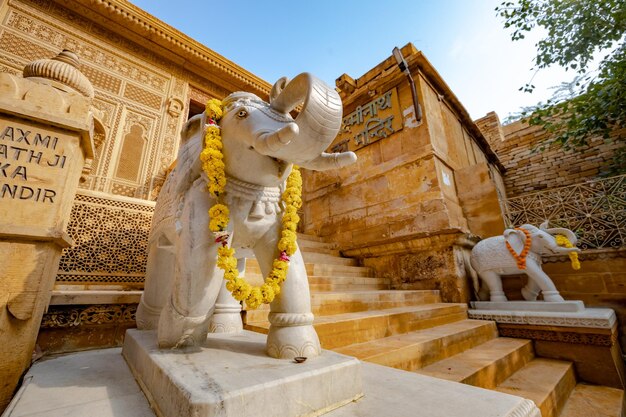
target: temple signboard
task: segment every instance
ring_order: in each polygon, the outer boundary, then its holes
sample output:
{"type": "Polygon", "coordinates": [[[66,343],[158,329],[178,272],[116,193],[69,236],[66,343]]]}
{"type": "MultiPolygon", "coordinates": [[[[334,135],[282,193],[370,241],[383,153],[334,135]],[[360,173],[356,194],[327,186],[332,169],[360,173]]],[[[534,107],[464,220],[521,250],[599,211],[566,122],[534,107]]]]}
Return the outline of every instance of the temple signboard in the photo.
{"type": "Polygon", "coordinates": [[[343,117],[341,129],[337,137],[333,142],[330,148],[332,152],[353,151],[368,145],[381,139],[385,138],[402,129],[403,125],[399,102],[397,89],[393,88],[381,95],[380,95],[363,105],[357,106],[355,110],[343,117]]]}
{"type": "Polygon", "coordinates": [[[28,123],[22,119],[4,115],[0,119],[0,219],[0,231],[5,232],[11,229],[36,225],[46,228],[62,229],[63,220],[59,218],[59,205],[67,200],[72,201],[76,184],[83,164],[83,157],[80,145],[79,135],[50,126],[36,123],[28,123]],[[68,183],[74,185],[68,190],[69,196],[65,193],[68,183]]]}

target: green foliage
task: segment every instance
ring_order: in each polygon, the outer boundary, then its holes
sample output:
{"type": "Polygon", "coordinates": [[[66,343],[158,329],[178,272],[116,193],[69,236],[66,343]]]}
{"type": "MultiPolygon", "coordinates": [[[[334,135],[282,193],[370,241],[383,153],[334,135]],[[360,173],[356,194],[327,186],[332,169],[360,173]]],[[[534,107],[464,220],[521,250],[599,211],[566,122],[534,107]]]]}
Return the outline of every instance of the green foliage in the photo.
{"type": "MultiPolygon", "coordinates": [[[[548,101],[522,110],[519,116],[527,118],[531,125],[539,125],[551,133],[552,141],[569,149],[587,145],[590,138],[600,136],[608,140],[620,141],[622,145],[615,157],[613,173],[626,173],[626,148],[624,144],[624,133],[620,133],[626,126],[626,0],[518,0],[504,2],[495,10],[505,21],[504,28],[513,28],[512,40],[523,39],[528,32],[538,27],[545,29],[547,33],[546,37],[537,43],[537,55],[535,59],[535,69],[539,70],[555,64],[575,72],[575,79],[556,88],[555,94],[548,101]],[[597,70],[589,70],[596,53],[604,53],[597,70]]],[[[534,91],[534,85],[528,83],[519,90],[530,92],[534,91]]]]}

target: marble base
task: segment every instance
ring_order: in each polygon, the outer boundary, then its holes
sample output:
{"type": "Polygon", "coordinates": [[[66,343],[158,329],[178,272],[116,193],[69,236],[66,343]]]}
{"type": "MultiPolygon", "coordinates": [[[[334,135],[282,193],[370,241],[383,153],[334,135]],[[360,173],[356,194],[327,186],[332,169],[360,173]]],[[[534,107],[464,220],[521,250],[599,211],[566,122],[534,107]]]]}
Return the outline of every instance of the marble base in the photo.
{"type": "MultiPolygon", "coordinates": [[[[94,350],[47,358],[34,364],[26,375],[22,386],[3,416],[20,417],[128,417],[156,417],[149,405],[123,359],[119,348],[94,350]]],[[[383,416],[404,417],[540,417],[539,411],[532,401],[510,395],[364,362],[361,366],[365,396],[354,402],[329,412],[325,417],[379,417],[383,416]]],[[[286,391],[279,401],[270,406],[277,409],[282,406],[278,403],[291,401],[286,391]]],[[[248,414],[241,414],[241,417],[262,417],[261,410],[248,414]]],[[[308,389],[326,388],[320,385],[311,385],[308,389]]],[[[180,417],[186,417],[191,414],[180,414],[180,417]]],[[[207,385],[210,379],[204,378],[207,385]]]]}
{"type": "Polygon", "coordinates": [[[585,308],[576,311],[583,302],[558,302],[554,303],[540,302],[472,302],[472,309],[467,310],[470,319],[491,320],[498,323],[572,327],[610,329],[616,324],[616,315],[612,309],[602,308],[585,308]]]}
{"type": "Polygon", "coordinates": [[[499,302],[485,301],[472,301],[471,304],[472,308],[479,310],[517,311],[530,311],[553,312],[582,312],[585,308],[583,301],[574,300],[574,301],[550,302],[540,301],[503,301],[499,302]]]}
{"type": "Polygon", "coordinates": [[[122,354],[159,417],[195,416],[199,417],[220,416],[273,416],[277,417],[304,416],[318,416],[362,397],[361,364],[357,359],[327,351],[298,365],[292,360],[279,360],[268,357],[266,353],[266,335],[245,331],[238,334],[210,334],[205,344],[201,347],[172,350],[158,350],[155,331],[140,331],[135,329],[127,331],[122,354]]]}
{"type": "Polygon", "coordinates": [[[511,395],[432,377],[364,362],[362,366],[365,396],[353,404],[331,411],[326,417],[478,417],[541,417],[540,411],[531,400],[511,395]]]}

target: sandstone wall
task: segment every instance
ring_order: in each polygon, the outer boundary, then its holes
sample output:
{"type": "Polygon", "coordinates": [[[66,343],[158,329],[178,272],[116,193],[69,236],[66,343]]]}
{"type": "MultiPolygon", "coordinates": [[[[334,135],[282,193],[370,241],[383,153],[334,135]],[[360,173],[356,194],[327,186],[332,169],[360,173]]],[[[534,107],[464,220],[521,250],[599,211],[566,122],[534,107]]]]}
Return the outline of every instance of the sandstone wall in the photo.
{"type": "MultiPolygon", "coordinates": [[[[496,114],[490,113],[476,122],[506,168],[505,183],[507,195],[513,197],[527,193],[571,185],[599,177],[612,170],[620,170],[613,156],[620,145],[617,141],[609,142],[600,137],[593,137],[587,146],[576,150],[568,150],[556,145],[546,146],[544,151],[539,150],[551,137],[540,127],[530,126],[521,120],[502,127],[496,114]]],[[[626,130],[615,132],[614,136],[626,134],[626,130]]],[[[620,167],[623,173],[625,167],[620,167]]]]}
{"type": "MultiPolygon", "coordinates": [[[[498,171],[487,164],[484,154],[450,107],[425,77],[420,76],[418,83],[419,96],[423,97],[424,119],[420,126],[415,125],[410,91],[404,78],[398,78],[394,86],[398,88],[401,108],[404,116],[403,129],[386,138],[356,150],[358,160],[356,164],[337,171],[304,173],[305,207],[305,231],[326,237],[335,242],[344,250],[375,245],[435,233],[470,232],[459,196],[456,173],[468,167],[484,164],[486,174],[483,178],[476,174],[462,184],[464,193],[479,182],[494,183],[500,180],[498,171]]],[[[348,105],[343,114],[348,114],[355,107],[348,105]]]]}
{"type": "Polygon", "coordinates": [[[395,63],[391,57],[355,81],[344,75],[337,81],[340,88],[350,87],[353,91],[344,95],[344,116],[352,114],[355,108],[396,87],[403,121],[401,130],[365,146],[350,147],[358,155],[358,163],[330,173],[304,171],[304,232],[318,235],[338,244],[344,255],[360,258],[363,264],[374,268],[379,276],[391,277],[395,288],[442,289],[444,300],[469,300],[468,277],[464,259],[471,244],[463,237],[469,233],[486,236],[501,233],[504,227],[497,195],[503,194],[501,177],[493,162],[487,159],[472,122],[466,116],[465,111],[422,55],[410,46],[402,49],[412,69],[424,114],[422,122],[417,124],[413,110],[411,92],[403,74],[394,71],[395,63]],[[484,198],[473,198],[474,191],[484,198]]]}

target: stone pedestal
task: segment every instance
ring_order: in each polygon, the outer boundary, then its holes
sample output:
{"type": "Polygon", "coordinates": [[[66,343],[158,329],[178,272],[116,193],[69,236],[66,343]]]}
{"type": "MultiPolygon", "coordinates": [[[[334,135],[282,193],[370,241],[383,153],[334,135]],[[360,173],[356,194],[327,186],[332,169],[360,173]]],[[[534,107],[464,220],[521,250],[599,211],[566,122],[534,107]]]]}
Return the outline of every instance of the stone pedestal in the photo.
{"type": "Polygon", "coordinates": [[[264,417],[317,416],[358,399],[362,396],[361,365],[358,360],[328,351],[317,357],[309,359],[302,363],[271,358],[265,353],[265,335],[246,331],[236,334],[215,333],[209,335],[204,346],[174,350],[165,350],[157,348],[156,331],[128,330],[122,353],[152,406],[160,417],[195,416],[199,417],[220,416],[255,416],[264,417]]]}
{"type": "Polygon", "coordinates": [[[510,301],[506,302],[472,302],[472,308],[467,312],[470,318],[496,321],[500,336],[533,340],[536,356],[570,361],[574,363],[578,377],[585,382],[625,389],[626,374],[618,339],[617,320],[614,310],[605,308],[585,308],[583,301],[546,302],[510,301]]]}
{"type": "Polygon", "coordinates": [[[92,86],[76,68],[77,59],[74,54],[65,52],[53,60],[36,61],[25,68],[24,79],[7,74],[0,74],[0,269],[2,276],[0,285],[0,410],[4,409],[11,397],[24,370],[29,366],[42,315],[49,301],[62,248],[69,246],[71,242],[65,231],[77,186],[85,164],[93,158],[91,100],[92,86]]]}

